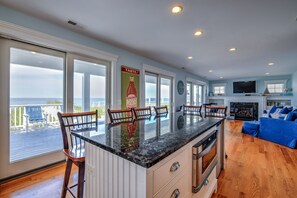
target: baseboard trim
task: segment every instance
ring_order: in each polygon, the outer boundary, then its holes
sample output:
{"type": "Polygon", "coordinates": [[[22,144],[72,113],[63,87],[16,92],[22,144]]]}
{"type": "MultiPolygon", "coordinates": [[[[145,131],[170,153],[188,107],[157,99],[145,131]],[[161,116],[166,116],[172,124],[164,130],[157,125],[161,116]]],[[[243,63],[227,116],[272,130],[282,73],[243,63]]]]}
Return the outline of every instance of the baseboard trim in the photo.
{"type": "Polygon", "coordinates": [[[65,163],[65,160],[61,160],[63,161],[60,161],[44,166],[38,168],[22,173],[12,176],[6,178],[0,179],[0,184],[6,183],[23,177],[36,173],[40,172],[40,171],[54,167],[61,164],[65,163]]]}

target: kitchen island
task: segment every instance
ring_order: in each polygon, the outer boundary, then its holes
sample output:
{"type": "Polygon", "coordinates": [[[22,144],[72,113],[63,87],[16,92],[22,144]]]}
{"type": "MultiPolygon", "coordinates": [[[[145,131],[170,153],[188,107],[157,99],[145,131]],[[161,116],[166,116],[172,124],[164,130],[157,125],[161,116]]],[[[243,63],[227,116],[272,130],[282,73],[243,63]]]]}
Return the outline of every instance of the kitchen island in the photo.
{"type": "Polygon", "coordinates": [[[72,134],[86,141],[86,172],[85,197],[91,198],[128,197],[126,198],[163,197],[206,197],[211,196],[212,192],[216,190],[217,182],[216,178],[223,166],[223,162],[225,153],[224,148],[224,123],[222,118],[206,118],[196,115],[184,115],[180,112],[160,117],[153,116],[149,119],[136,121],[131,123],[125,123],[117,126],[99,125],[97,131],[88,131],[72,134]],[[211,160],[215,161],[215,165],[207,176],[196,189],[198,193],[193,193],[193,172],[192,147],[198,143],[209,138],[215,130],[217,139],[215,148],[216,158],[211,160]]]}

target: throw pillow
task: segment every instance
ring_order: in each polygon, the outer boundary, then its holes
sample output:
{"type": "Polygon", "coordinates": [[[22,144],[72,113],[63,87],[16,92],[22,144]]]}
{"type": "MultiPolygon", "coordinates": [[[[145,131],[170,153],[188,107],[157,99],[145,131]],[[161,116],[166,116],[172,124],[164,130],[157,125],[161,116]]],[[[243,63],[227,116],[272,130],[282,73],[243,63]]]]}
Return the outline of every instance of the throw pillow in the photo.
{"type": "Polygon", "coordinates": [[[293,116],[293,112],[289,112],[291,113],[288,113],[284,119],[284,120],[288,121],[292,121],[293,116]]]}
{"type": "Polygon", "coordinates": [[[297,119],[297,112],[291,112],[288,114],[287,115],[284,120],[289,121],[293,121],[297,120],[296,117],[297,119]]]}
{"type": "Polygon", "coordinates": [[[283,109],[277,108],[274,113],[270,114],[271,118],[273,118],[278,119],[280,116],[280,111],[283,109]]]}
{"type": "Polygon", "coordinates": [[[292,121],[295,121],[297,118],[297,112],[293,112],[293,116],[292,121]]]}
{"type": "Polygon", "coordinates": [[[281,109],[284,107],[282,106],[272,106],[269,112],[269,115],[275,113],[276,110],[280,108],[281,109]]]}
{"type": "Polygon", "coordinates": [[[285,108],[281,109],[280,114],[287,114],[293,110],[293,107],[283,107],[285,108]]]}

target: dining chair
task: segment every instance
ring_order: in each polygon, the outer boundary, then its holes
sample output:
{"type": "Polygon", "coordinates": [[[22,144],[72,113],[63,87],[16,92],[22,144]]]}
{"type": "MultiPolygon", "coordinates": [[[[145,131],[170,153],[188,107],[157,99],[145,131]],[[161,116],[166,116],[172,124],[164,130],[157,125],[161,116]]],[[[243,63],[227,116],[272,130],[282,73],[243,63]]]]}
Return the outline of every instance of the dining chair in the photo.
{"type": "Polygon", "coordinates": [[[82,198],[83,196],[84,185],[85,165],[85,156],[84,141],[76,137],[71,134],[73,132],[80,132],[86,130],[92,129],[97,130],[98,126],[98,114],[97,110],[91,112],[69,113],[64,113],[58,112],[58,116],[60,124],[62,134],[63,144],[63,151],[66,156],[66,168],[64,178],[63,186],[61,196],[61,198],[65,198],[68,190],[72,196],[75,197],[74,193],[71,190],[73,187],[78,186],[77,193],[77,198],[82,198]],[[72,165],[75,164],[78,168],[78,183],[72,186],[68,186],[72,165]]]}
{"type": "Polygon", "coordinates": [[[133,112],[134,112],[135,119],[146,119],[151,117],[151,107],[148,107],[144,108],[133,108],[133,112]]]}
{"type": "Polygon", "coordinates": [[[202,106],[193,106],[183,105],[183,114],[188,115],[201,115],[201,112],[202,106]]]}
{"type": "Polygon", "coordinates": [[[129,122],[133,121],[133,111],[132,109],[118,110],[112,110],[108,109],[108,113],[110,120],[110,124],[118,124],[122,123],[129,122]]]}
{"type": "Polygon", "coordinates": [[[164,114],[168,114],[168,110],[167,106],[160,106],[158,107],[154,106],[154,110],[155,110],[157,116],[164,114]]]}

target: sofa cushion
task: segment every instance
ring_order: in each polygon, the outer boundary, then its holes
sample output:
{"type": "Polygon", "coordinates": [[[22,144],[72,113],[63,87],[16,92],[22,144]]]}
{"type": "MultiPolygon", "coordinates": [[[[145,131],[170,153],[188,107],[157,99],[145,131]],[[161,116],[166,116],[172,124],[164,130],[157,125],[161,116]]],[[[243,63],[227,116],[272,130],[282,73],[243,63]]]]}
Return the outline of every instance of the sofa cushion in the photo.
{"type": "Polygon", "coordinates": [[[285,108],[281,109],[282,110],[278,113],[282,114],[286,114],[290,113],[293,109],[293,107],[283,107],[285,108]]]}
{"type": "Polygon", "coordinates": [[[287,114],[284,119],[286,121],[291,121],[293,116],[293,112],[291,112],[287,114]]]}
{"type": "Polygon", "coordinates": [[[259,133],[260,123],[257,121],[245,121],[243,124],[242,129],[242,133],[248,134],[253,136],[257,137],[258,133],[259,133]]]}
{"type": "Polygon", "coordinates": [[[297,112],[291,112],[289,113],[288,113],[286,117],[285,116],[284,120],[289,121],[295,121],[297,117],[297,112]]]}
{"type": "Polygon", "coordinates": [[[260,138],[280,144],[287,146],[291,148],[296,148],[297,136],[297,122],[291,122],[279,119],[263,118],[264,117],[260,118],[260,128],[258,136],[260,138]]]}

